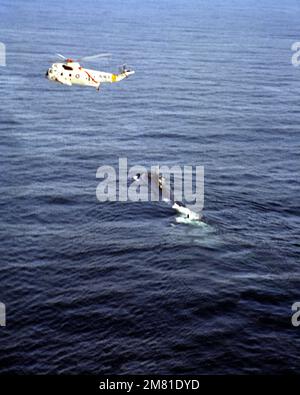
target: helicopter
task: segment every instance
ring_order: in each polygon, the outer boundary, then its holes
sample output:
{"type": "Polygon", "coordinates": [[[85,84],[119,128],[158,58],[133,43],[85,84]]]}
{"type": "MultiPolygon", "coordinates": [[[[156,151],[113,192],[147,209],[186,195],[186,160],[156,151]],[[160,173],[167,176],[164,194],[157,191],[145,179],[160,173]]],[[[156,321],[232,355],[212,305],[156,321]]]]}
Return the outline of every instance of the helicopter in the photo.
{"type": "Polygon", "coordinates": [[[90,56],[86,56],[76,60],[71,59],[59,54],[55,54],[64,61],[62,62],[54,63],[46,72],[45,76],[48,80],[70,86],[75,85],[87,86],[96,88],[99,91],[101,83],[111,83],[118,82],[126,78],[135,73],[135,72],[126,66],[125,64],[120,67],[118,75],[117,74],[83,68],[79,63],[83,60],[92,60],[98,58],[108,57],[112,55],[107,53],[99,54],[90,56]]]}

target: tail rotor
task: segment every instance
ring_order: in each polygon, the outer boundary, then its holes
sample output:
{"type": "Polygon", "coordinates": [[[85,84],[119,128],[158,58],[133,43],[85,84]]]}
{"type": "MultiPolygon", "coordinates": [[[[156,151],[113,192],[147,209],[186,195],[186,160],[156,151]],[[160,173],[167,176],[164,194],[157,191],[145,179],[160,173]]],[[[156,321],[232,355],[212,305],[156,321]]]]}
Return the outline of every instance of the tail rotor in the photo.
{"type": "Polygon", "coordinates": [[[125,64],[123,64],[123,65],[119,67],[119,73],[125,75],[127,78],[130,75],[136,73],[132,70],[133,69],[125,64]]]}

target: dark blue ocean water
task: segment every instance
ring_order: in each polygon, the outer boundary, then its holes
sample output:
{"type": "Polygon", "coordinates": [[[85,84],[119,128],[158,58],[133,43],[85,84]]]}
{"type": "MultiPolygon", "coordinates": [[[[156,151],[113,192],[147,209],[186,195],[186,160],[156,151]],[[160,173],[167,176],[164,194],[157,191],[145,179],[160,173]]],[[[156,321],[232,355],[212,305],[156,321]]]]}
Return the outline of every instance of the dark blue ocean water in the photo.
{"type": "Polygon", "coordinates": [[[162,373],[279,373],[300,371],[300,329],[291,326],[291,305],[300,299],[299,238],[300,104],[300,69],[291,65],[291,44],[300,40],[299,1],[260,0],[196,1],[171,0],[153,1],[28,1],[0,0],[0,40],[7,46],[7,67],[0,67],[0,258],[0,301],[7,305],[7,327],[0,327],[0,371],[23,373],[162,373]],[[207,226],[196,227],[177,224],[172,208],[162,203],[99,203],[96,198],[96,169],[102,165],[117,166],[119,157],[127,157],[131,165],[181,164],[203,165],[205,169],[205,201],[203,219],[207,226]],[[105,86],[100,93],[90,88],[60,86],[45,80],[44,74],[58,52],[73,57],[111,51],[112,59],[86,65],[111,72],[125,61],[136,70],[135,76],[119,84],[105,86]]]}

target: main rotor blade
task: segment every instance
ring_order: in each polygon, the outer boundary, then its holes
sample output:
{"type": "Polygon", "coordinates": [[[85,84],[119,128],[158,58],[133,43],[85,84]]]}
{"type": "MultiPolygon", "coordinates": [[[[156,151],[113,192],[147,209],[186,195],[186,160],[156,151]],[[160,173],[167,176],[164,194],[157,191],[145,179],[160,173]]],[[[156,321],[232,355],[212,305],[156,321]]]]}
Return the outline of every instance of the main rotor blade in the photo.
{"type": "Polygon", "coordinates": [[[78,61],[87,60],[92,60],[98,58],[110,57],[112,55],[109,53],[100,53],[102,54],[98,54],[89,56],[85,56],[78,59],[78,61]]]}
{"type": "Polygon", "coordinates": [[[65,60],[68,59],[66,57],[58,53],[56,55],[61,58],[65,60]]]}

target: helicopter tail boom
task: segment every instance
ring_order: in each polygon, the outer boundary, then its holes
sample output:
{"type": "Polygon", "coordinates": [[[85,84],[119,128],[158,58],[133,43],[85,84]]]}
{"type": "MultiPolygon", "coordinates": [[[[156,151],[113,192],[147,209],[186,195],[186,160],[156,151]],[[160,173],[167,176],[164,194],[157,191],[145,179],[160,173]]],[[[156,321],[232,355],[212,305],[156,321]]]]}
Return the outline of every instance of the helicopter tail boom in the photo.
{"type": "Polygon", "coordinates": [[[117,74],[113,74],[112,78],[112,82],[118,82],[126,78],[135,73],[134,71],[129,68],[126,64],[123,64],[119,69],[119,73],[117,74]]]}

